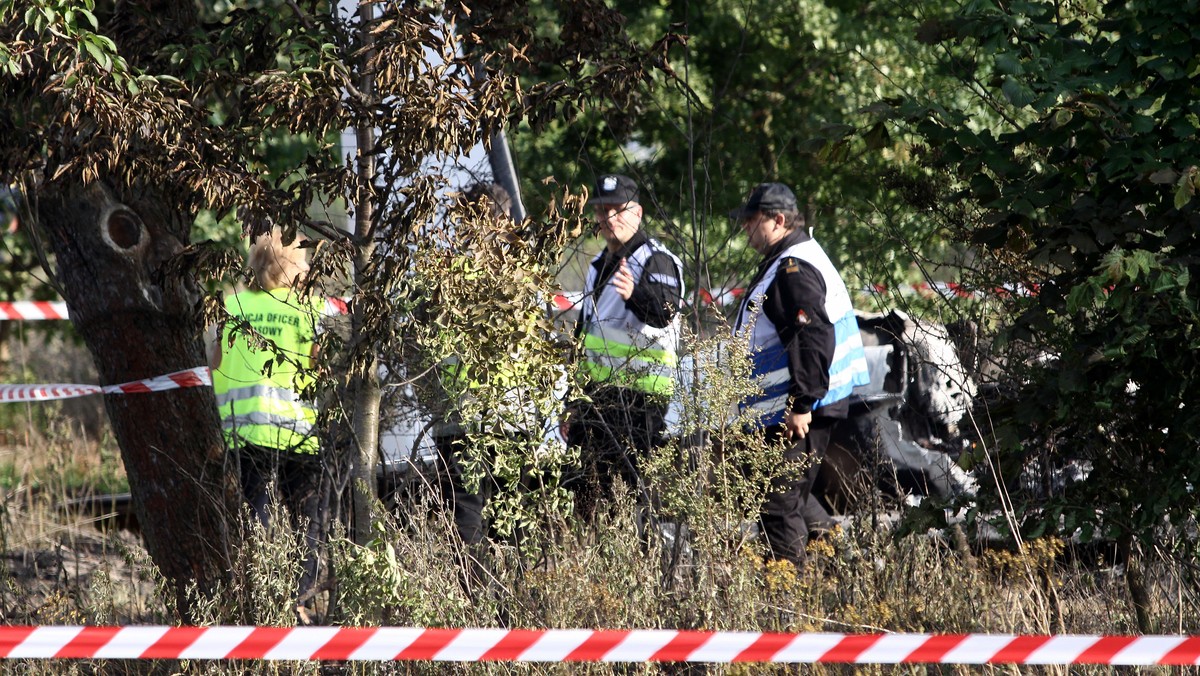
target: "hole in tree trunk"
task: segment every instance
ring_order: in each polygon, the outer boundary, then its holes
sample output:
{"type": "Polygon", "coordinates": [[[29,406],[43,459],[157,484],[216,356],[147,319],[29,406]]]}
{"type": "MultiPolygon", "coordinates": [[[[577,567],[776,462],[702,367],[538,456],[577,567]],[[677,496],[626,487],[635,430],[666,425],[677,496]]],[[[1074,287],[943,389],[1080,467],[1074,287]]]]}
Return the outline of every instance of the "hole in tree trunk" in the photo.
{"type": "Polygon", "coordinates": [[[142,238],[142,228],[140,222],[132,212],[125,210],[117,210],[109,215],[106,225],[110,240],[118,247],[128,250],[138,246],[142,238]]]}

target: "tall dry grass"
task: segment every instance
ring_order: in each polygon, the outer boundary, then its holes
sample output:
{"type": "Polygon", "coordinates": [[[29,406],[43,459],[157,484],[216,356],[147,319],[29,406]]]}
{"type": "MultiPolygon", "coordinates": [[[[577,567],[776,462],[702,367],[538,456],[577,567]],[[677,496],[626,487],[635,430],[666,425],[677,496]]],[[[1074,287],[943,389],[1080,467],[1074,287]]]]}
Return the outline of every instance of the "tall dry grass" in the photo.
{"type": "MultiPolygon", "coordinates": [[[[708,444],[666,448],[648,471],[657,489],[653,514],[629,497],[607,507],[594,528],[552,517],[528,526],[518,542],[503,538],[480,550],[463,550],[445,514],[413,502],[396,503],[368,546],[358,546],[335,531],[327,552],[334,582],[318,600],[318,617],[327,623],[455,627],[668,628],[794,632],[1135,633],[1137,625],[1123,573],[1103,547],[1081,547],[1050,538],[1027,542],[1021,551],[965,546],[951,534],[933,532],[900,537],[893,523],[864,514],[810,544],[810,565],[804,570],[764,559],[764,549],[746,528],[762,483],[721,472],[725,457],[708,444]]],[[[118,457],[104,434],[82,429],[69,412],[51,406],[6,416],[0,467],[4,497],[0,513],[0,621],[6,624],[111,624],[171,622],[167,598],[137,536],[55,507],[87,485],[109,486],[120,473],[118,457]]],[[[796,673],[796,666],[748,665],[685,668],[681,665],[381,664],[55,662],[19,661],[0,664],[4,673],[359,674],[390,673],[796,673]]],[[[233,587],[199,613],[215,624],[239,616],[261,624],[294,624],[291,597],[298,574],[299,544],[289,530],[251,528],[236,561],[233,587]]],[[[1165,547],[1144,553],[1152,620],[1162,633],[1198,633],[1200,622],[1189,562],[1179,560],[1165,547]]],[[[1110,668],[817,665],[802,669],[809,673],[1113,673],[1110,668]]]]}

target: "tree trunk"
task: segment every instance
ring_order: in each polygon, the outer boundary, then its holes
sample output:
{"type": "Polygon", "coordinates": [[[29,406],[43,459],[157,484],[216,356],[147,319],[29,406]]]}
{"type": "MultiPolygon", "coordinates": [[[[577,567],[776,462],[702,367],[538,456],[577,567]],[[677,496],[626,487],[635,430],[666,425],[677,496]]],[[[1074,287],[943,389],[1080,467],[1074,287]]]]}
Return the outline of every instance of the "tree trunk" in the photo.
{"type": "MultiPolygon", "coordinates": [[[[363,312],[368,311],[356,302],[352,309],[350,342],[352,353],[370,353],[364,360],[352,359],[353,364],[363,363],[362,368],[354,374],[351,383],[354,410],[352,416],[355,455],[352,475],[353,539],[358,545],[365,545],[373,538],[374,506],[378,499],[376,472],[379,465],[379,449],[378,445],[381,393],[378,372],[378,360],[374,355],[374,347],[365,337],[363,312]]],[[[366,187],[375,185],[376,167],[374,155],[375,137],[373,127],[363,122],[356,129],[357,161],[356,169],[360,184],[359,192],[354,196],[356,255],[354,261],[354,274],[356,289],[369,268],[374,250],[374,208],[376,195],[366,187]]],[[[369,2],[361,2],[358,6],[360,50],[363,65],[370,63],[374,43],[371,31],[374,20],[374,6],[369,2]]],[[[367,99],[362,103],[374,102],[374,75],[365,65],[358,83],[360,93],[367,99]]]]}
{"type": "Polygon", "coordinates": [[[1125,577],[1139,632],[1143,634],[1152,634],[1155,630],[1150,619],[1151,602],[1146,588],[1142,570],[1135,550],[1132,533],[1126,532],[1119,537],[1117,545],[1118,550],[1117,555],[1118,560],[1125,568],[1125,577]]]}
{"type": "MultiPolygon", "coordinates": [[[[170,212],[153,188],[123,189],[121,196],[98,182],[86,187],[53,185],[40,191],[39,217],[57,261],[57,275],[70,310],[70,319],[91,352],[103,384],[120,384],[205,365],[198,290],[189,270],[169,265],[186,244],[191,221],[189,215],[170,212]]],[[[236,479],[227,461],[212,387],[192,387],[141,394],[105,395],[106,407],[128,476],[134,506],[150,556],[173,587],[179,615],[184,622],[193,620],[187,586],[194,583],[200,595],[211,596],[230,579],[233,516],[237,514],[239,499],[236,479]]]]}
{"type": "MultiPolygon", "coordinates": [[[[380,416],[381,394],[379,379],[375,372],[364,372],[354,379],[352,387],[354,402],[352,425],[354,434],[356,453],[353,474],[353,538],[356,544],[365,546],[373,539],[374,507],[378,500],[376,472],[379,465],[378,434],[380,416]]],[[[377,361],[371,360],[371,367],[377,367],[377,361]]]]}
{"type": "MultiPolygon", "coordinates": [[[[370,310],[355,302],[351,310],[351,329],[350,350],[353,355],[362,355],[361,359],[351,359],[351,367],[354,371],[350,383],[353,409],[351,421],[354,453],[351,477],[352,517],[352,536],[355,543],[364,546],[374,538],[375,506],[378,501],[376,471],[379,466],[379,431],[381,400],[381,388],[378,371],[379,367],[374,345],[368,338],[364,313],[370,310]]],[[[375,248],[370,238],[372,208],[371,195],[359,197],[356,215],[356,231],[359,241],[354,263],[355,280],[359,280],[366,274],[375,248]]],[[[374,176],[373,162],[360,151],[360,168],[365,178],[374,176]]],[[[371,131],[359,129],[359,148],[370,147],[371,131]]]]}

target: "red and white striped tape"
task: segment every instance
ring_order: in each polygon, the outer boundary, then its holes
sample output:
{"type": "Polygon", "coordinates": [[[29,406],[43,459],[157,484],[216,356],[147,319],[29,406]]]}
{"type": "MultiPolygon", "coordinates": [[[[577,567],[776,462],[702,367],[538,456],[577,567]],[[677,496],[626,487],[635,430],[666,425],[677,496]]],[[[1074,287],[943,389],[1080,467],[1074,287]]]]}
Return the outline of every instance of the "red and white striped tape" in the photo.
{"type": "Polygon", "coordinates": [[[1195,665],[1200,659],[1200,637],[1172,636],[871,634],[867,635],[816,633],[789,634],[658,630],[552,630],[290,627],[45,626],[41,627],[0,627],[0,658],[343,660],[390,660],[565,662],[752,662],[890,664],[913,663],[968,664],[1008,663],[1012,664],[1195,665]]]}
{"type": "MultiPolygon", "coordinates": [[[[871,296],[894,294],[904,296],[914,295],[929,298],[937,297],[958,299],[981,298],[988,294],[970,288],[960,283],[948,282],[918,283],[891,288],[877,284],[859,289],[860,294],[871,296]]],[[[699,302],[705,306],[723,307],[732,305],[740,301],[746,289],[737,287],[715,289],[699,289],[699,302]]],[[[582,292],[568,292],[557,293],[552,300],[558,310],[563,312],[578,309],[584,295],[582,292]]],[[[996,287],[989,292],[996,296],[1025,295],[1036,293],[1036,289],[1030,290],[1023,287],[996,287]]]]}
{"type": "Polygon", "coordinates": [[[336,297],[327,297],[324,314],[328,316],[334,316],[349,313],[348,300],[336,297]]]}
{"type": "MultiPolygon", "coordinates": [[[[66,302],[32,301],[18,301],[16,302],[0,302],[0,321],[11,320],[25,321],[40,320],[64,320],[69,318],[66,302]]],[[[347,301],[343,299],[334,297],[326,297],[325,314],[330,315],[345,314],[348,310],[347,301]]]]}
{"type": "MultiPolygon", "coordinates": [[[[43,320],[68,318],[66,304],[62,302],[37,302],[0,302],[0,320],[43,320]]],[[[927,297],[937,295],[948,297],[967,298],[978,296],[977,292],[969,289],[963,285],[951,282],[935,282],[931,284],[923,282],[896,288],[901,295],[918,295],[927,297]]],[[[700,289],[700,302],[704,305],[726,306],[738,301],[745,289],[743,288],[700,289]]],[[[553,303],[560,312],[577,309],[583,297],[583,292],[560,292],[553,296],[553,303]]],[[[330,315],[346,314],[348,310],[347,300],[329,296],[326,301],[325,314],[330,315]]],[[[860,290],[865,294],[888,294],[890,289],[882,285],[873,285],[860,290]]],[[[997,288],[993,292],[1000,295],[1013,293],[1011,289],[997,288]]]]}
{"type": "Polygon", "coordinates": [[[32,301],[20,301],[16,302],[0,302],[0,321],[7,320],[58,320],[67,319],[68,315],[66,302],[32,301]]]}
{"type": "Polygon", "coordinates": [[[74,384],[0,385],[0,402],[14,402],[45,401],[78,397],[101,393],[110,394],[130,394],[155,392],[173,389],[213,385],[208,366],[201,366],[147,379],[114,385],[105,386],[74,384]]]}

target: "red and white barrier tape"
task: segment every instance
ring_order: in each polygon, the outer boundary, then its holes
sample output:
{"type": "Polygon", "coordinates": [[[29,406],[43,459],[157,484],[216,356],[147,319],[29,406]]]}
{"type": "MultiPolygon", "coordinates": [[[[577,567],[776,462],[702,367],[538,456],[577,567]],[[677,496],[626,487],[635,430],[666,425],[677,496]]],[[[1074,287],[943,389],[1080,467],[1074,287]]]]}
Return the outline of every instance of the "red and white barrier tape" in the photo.
{"type": "Polygon", "coordinates": [[[1200,636],[994,635],[883,634],[867,635],[820,633],[787,634],[658,630],[550,630],[288,627],[45,626],[41,627],[0,627],[0,658],[350,660],[520,661],[525,662],[751,662],[890,664],[913,663],[969,664],[1001,663],[1051,665],[1086,664],[1123,665],[1195,665],[1200,657],[1200,636]]]}
{"type": "MultiPolygon", "coordinates": [[[[11,320],[27,321],[38,320],[64,320],[69,318],[66,302],[30,301],[18,301],[16,302],[0,302],[0,321],[11,320]]],[[[345,314],[348,310],[347,301],[340,298],[326,297],[325,314],[330,315],[345,314]]]]}
{"type": "MultiPolygon", "coordinates": [[[[2,302],[0,306],[0,320],[25,320],[68,319],[66,304],[61,302],[2,302]]],[[[930,297],[936,295],[959,298],[978,297],[980,293],[954,282],[936,282],[932,284],[922,282],[896,288],[901,295],[916,295],[930,297]]],[[[739,301],[745,290],[741,288],[725,288],[721,289],[700,289],[700,304],[722,306],[730,305],[739,301]]],[[[583,292],[564,292],[553,295],[553,304],[560,311],[576,310],[583,297],[583,292]]],[[[325,315],[345,314],[348,310],[347,300],[330,296],[326,301],[325,315]]],[[[889,294],[889,289],[882,285],[874,285],[860,290],[864,295],[889,294]]],[[[997,288],[992,291],[998,296],[1016,293],[1013,289],[997,288]]]]}
{"type": "MultiPolygon", "coordinates": [[[[920,282],[909,285],[904,285],[890,289],[883,285],[874,285],[860,289],[859,294],[871,296],[893,294],[904,296],[918,296],[926,298],[938,297],[963,299],[984,297],[989,294],[955,282],[920,282]]],[[[738,303],[745,292],[744,288],[735,287],[716,289],[699,289],[700,303],[705,306],[725,307],[738,303]]],[[[554,307],[563,312],[578,309],[583,297],[583,292],[562,292],[555,295],[553,299],[554,307]]],[[[998,296],[1027,295],[1036,294],[1036,289],[998,287],[990,290],[991,295],[998,296]]]]}
{"type": "Polygon", "coordinates": [[[66,302],[24,301],[17,302],[0,302],[0,320],[59,320],[66,319],[68,315],[66,302]]]}
{"type": "Polygon", "coordinates": [[[0,385],[0,402],[45,401],[86,396],[94,394],[129,394],[154,392],[180,388],[212,386],[211,374],[208,367],[203,366],[138,381],[105,386],[74,384],[0,385]]]}
{"type": "Polygon", "coordinates": [[[346,299],[334,297],[327,297],[324,313],[328,316],[334,316],[349,313],[349,308],[348,303],[346,299]]]}

